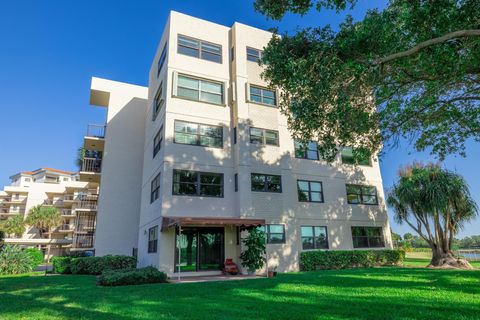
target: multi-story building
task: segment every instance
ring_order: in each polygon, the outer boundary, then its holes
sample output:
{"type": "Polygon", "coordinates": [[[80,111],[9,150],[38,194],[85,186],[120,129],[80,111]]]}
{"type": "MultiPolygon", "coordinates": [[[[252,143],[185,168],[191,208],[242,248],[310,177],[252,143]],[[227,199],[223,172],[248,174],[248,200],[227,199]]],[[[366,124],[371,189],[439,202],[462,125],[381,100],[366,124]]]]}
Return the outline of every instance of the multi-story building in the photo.
{"type": "Polygon", "coordinates": [[[172,275],[176,273],[218,272],[225,258],[231,258],[238,263],[242,248],[241,239],[247,227],[260,226],[266,231],[268,263],[279,271],[298,271],[299,253],[303,250],[329,250],[391,247],[390,229],[385,207],[381,176],[377,159],[373,157],[354,165],[350,149],[343,148],[332,165],[319,158],[314,140],[307,147],[294,142],[288,129],[286,117],[278,110],[279,94],[261,78],[262,68],[257,62],[272,33],[238,23],[227,27],[171,11],[150,70],[148,88],[101,79],[92,78],[91,105],[107,106],[107,123],[103,154],[98,217],[95,244],[96,254],[138,254],[139,266],[153,265],[172,275]]]}
{"type": "Polygon", "coordinates": [[[83,250],[93,250],[93,240],[96,218],[96,205],[98,190],[98,183],[92,182],[81,182],[79,173],[69,172],[48,168],[41,168],[36,170],[27,172],[21,172],[10,177],[12,185],[6,186],[0,194],[0,220],[5,220],[20,214],[25,220],[32,207],[39,205],[56,207],[60,212],[64,222],[53,230],[51,235],[41,235],[34,227],[28,227],[22,236],[6,234],[5,243],[37,247],[45,251],[47,246],[51,245],[50,255],[63,255],[68,251],[83,250]]]}

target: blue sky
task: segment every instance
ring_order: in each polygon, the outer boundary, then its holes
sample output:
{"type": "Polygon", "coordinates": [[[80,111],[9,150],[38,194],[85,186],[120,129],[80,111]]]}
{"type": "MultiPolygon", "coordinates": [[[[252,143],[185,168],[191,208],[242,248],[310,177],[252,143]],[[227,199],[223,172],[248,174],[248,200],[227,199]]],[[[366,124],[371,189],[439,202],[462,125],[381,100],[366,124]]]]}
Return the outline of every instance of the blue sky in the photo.
{"type": "MultiPolygon", "coordinates": [[[[90,78],[95,76],[147,86],[148,70],[169,11],[174,10],[229,26],[236,21],[264,29],[278,26],[281,31],[294,31],[297,27],[314,26],[331,24],[335,29],[346,14],[338,15],[331,11],[313,12],[302,18],[296,15],[288,15],[280,22],[268,20],[253,10],[253,1],[166,0],[148,1],[91,0],[77,1],[51,0],[42,1],[6,0],[0,2],[0,90],[2,98],[0,106],[0,131],[2,138],[0,164],[0,185],[9,184],[9,176],[20,171],[31,170],[40,167],[53,167],[66,170],[76,170],[74,162],[77,149],[80,145],[88,123],[103,123],[105,115],[104,110],[88,105],[90,78]]],[[[469,143],[467,159],[451,156],[444,162],[445,166],[465,176],[478,203],[480,203],[480,171],[477,163],[480,159],[480,144],[469,143]]],[[[390,186],[394,180],[399,167],[414,160],[429,161],[429,154],[417,154],[406,144],[401,148],[390,151],[380,160],[385,188],[390,186]]],[[[361,19],[369,8],[385,6],[385,1],[359,1],[359,5],[351,13],[355,19],[361,19]]],[[[473,222],[459,236],[480,234],[480,220],[473,222]]],[[[402,233],[407,232],[408,228],[396,225],[392,222],[394,231],[402,233]]]]}

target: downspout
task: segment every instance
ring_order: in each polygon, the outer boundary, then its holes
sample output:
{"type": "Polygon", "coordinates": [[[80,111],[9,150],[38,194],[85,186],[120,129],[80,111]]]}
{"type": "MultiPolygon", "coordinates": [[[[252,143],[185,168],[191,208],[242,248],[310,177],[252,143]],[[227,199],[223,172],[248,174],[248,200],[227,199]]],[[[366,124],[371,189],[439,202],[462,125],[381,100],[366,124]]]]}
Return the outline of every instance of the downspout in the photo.
{"type": "Polygon", "coordinates": [[[180,283],[181,277],[180,273],[181,269],[181,247],[180,243],[181,239],[180,240],[182,230],[181,227],[181,225],[179,225],[179,229],[177,242],[178,252],[178,280],[180,283]]]}

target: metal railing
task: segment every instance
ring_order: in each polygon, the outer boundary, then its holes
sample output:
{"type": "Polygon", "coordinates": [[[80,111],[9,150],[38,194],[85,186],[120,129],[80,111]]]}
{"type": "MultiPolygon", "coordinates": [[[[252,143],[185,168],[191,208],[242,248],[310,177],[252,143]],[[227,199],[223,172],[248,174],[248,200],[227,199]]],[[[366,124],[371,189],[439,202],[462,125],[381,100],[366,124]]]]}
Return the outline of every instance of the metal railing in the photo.
{"type": "Polygon", "coordinates": [[[64,224],[57,228],[58,231],[73,231],[75,227],[74,226],[73,224],[64,224]]]}
{"type": "Polygon", "coordinates": [[[79,195],[78,197],[77,208],[84,209],[91,209],[96,210],[97,208],[98,195],[79,195]]]}
{"type": "Polygon", "coordinates": [[[85,157],[82,162],[82,170],[80,171],[89,172],[100,173],[101,171],[101,165],[102,161],[101,159],[93,158],[89,158],[85,157]]]}
{"type": "Polygon", "coordinates": [[[105,131],[106,127],[105,125],[93,124],[88,124],[87,129],[87,136],[99,138],[104,138],[105,136],[105,131]]]}
{"type": "Polygon", "coordinates": [[[74,239],[73,240],[73,245],[72,243],[73,248],[93,248],[94,238],[94,236],[92,235],[75,235],[74,239]]]}
{"type": "Polygon", "coordinates": [[[67,216],[75,216],[75,215],[71,209],[63,209],[61,212],[62,215],[67,216]]]}
{"type": "Polygon", "coordinates": [[[72,194],[67,194],[63,196],[63,200],[66,201],[70,201],[74,200],[74,195],[72,194]]]}

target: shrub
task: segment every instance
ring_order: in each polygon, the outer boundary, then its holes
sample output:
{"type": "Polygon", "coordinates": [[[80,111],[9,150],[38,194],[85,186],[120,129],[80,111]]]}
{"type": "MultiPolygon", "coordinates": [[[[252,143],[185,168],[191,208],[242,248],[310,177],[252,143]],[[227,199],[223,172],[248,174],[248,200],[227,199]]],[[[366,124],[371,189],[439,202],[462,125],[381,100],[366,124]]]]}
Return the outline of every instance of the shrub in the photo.
{"type": "Polygon", "coordinates": [[[163,272],[158,271],[155,267],[147,267],[146,268],[105,271],[101,275],[97,277],[97,285],[106,286],[112,286],[133,285],[155,283],[163,283],[167,281],[167,275],[163,272]]]}
{"type": "Polygon", "coordinates": [[[340,269],[362,267],[367,267],[393,265],[398,265],[402,263],[405,257],[405,251],[398,249],[393,250],[372,250],[324,251],[311,251],[301,252],[300,257],[300,271],[311,271],[319,269],[340,269]]]}
{"type": "Polygon", "coordinates": [[[129,256],[119,256],[106,255],[108,256],[94,257],[84,257],[72,258],[70,263],[71,273],[74,274],[79,274],[98,275],[105,271],[109,270],[128,269],[132,269],[136,267],[136,258],[129,256]]]}
{"type": "Polygon", "coordinates": [[[32,259],[30,255],[19,247],[14,245],[5,245],[0,251],[0,274],[17,274],[26,273],[32,271],[32,259]]]}
{"type": "Polygon", "coordinates": [[[51,260],[53,267],[53,271],[54,273],[65,274],[71,274],[71,262],[72,258],[68,256],[61,256],[63,257],[58,256],[54,256],[51,260]]]}
{"type": "Polygon", "coordinates": [[[32,262],[32,269],[34,270],[40,265],[44,262],[44,256],[42,251],[36,248],[28,248],[24,250],[31,258],[32,262]]]}

